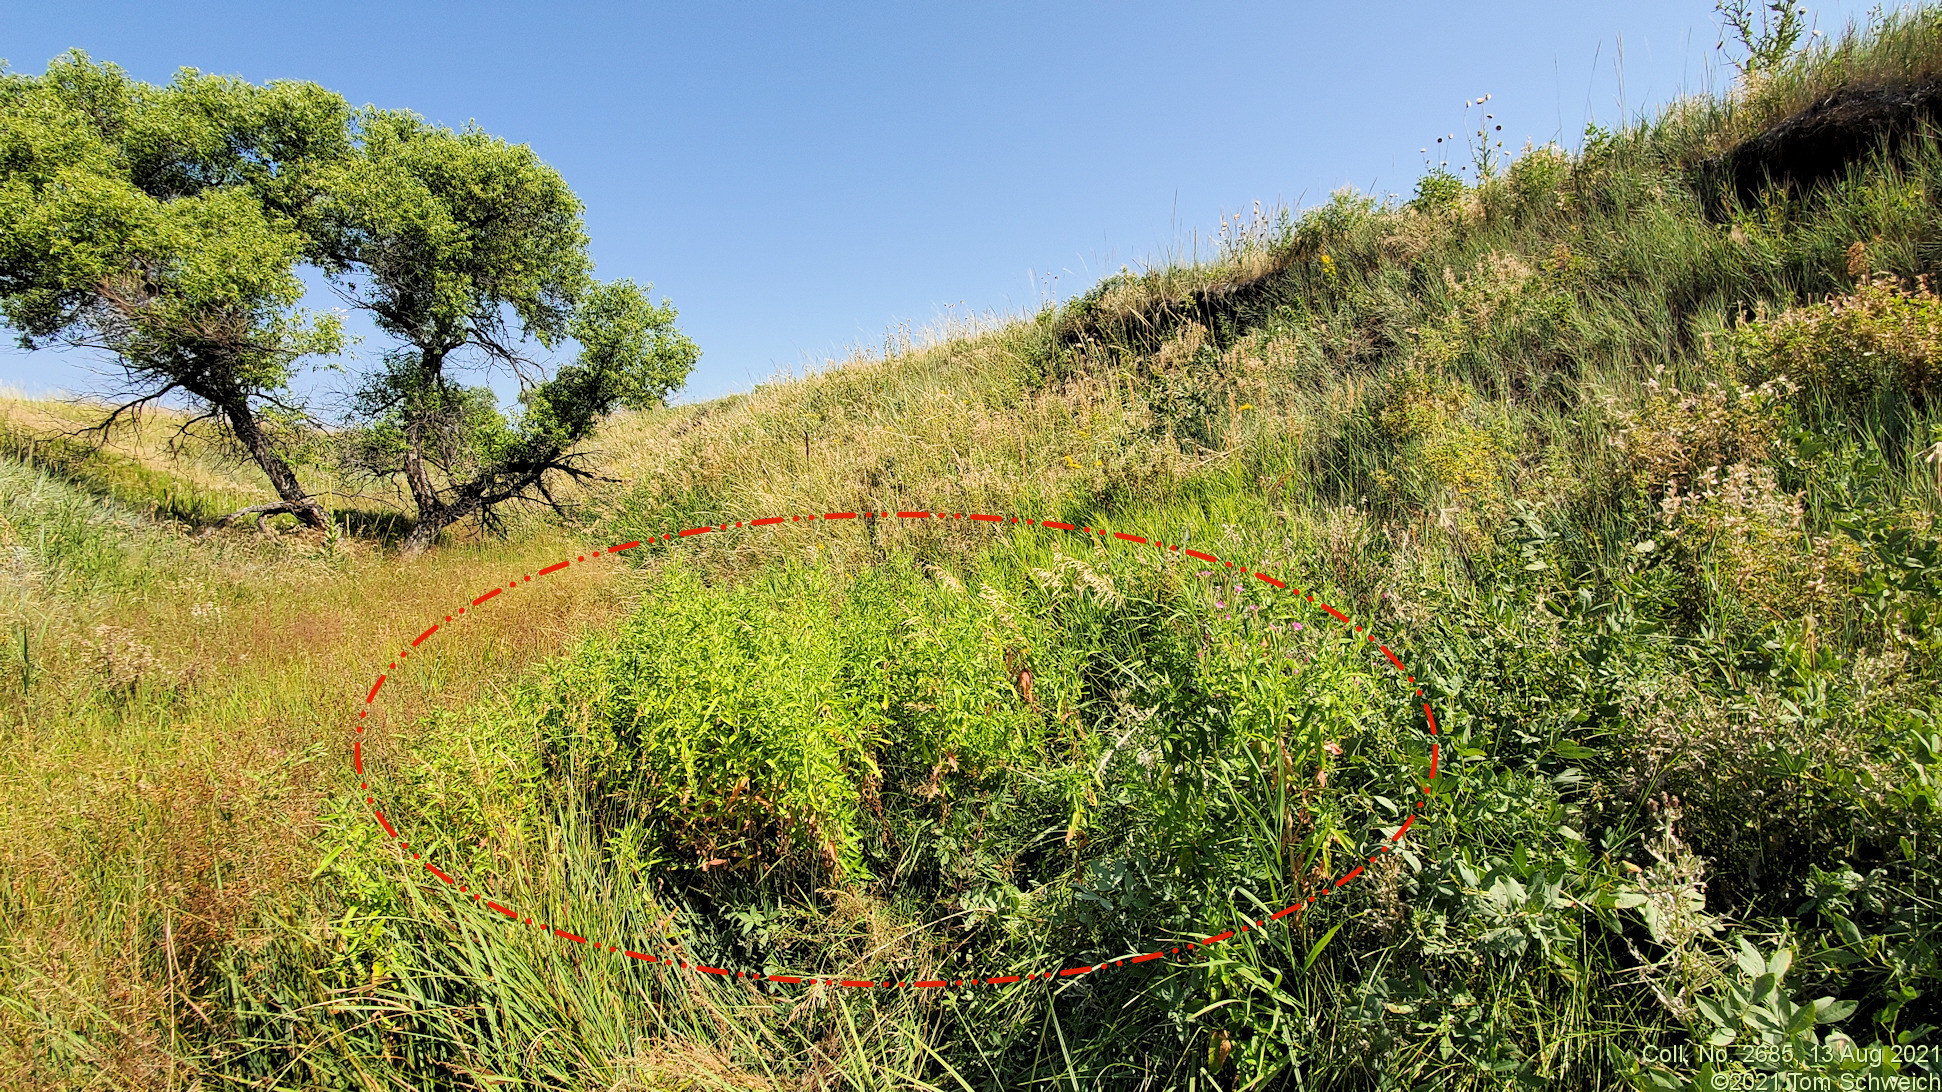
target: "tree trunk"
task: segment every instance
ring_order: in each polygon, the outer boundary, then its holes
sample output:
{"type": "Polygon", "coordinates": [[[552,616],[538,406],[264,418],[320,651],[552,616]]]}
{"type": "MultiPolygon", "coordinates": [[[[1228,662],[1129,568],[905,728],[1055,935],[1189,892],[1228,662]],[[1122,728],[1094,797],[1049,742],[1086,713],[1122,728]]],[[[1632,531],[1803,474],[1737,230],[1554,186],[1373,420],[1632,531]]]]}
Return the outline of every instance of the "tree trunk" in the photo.
{"type": "MultiPolygon", "coordinates": [[[[400,546],[401,558],[412,558],[433,547],[444,528],[484,512],[518,493],[545,474],[546,462],[520,479],[517,487],[507,488],[502,476],[485,471],[464,484],[446,481],[446,501],[427,469],[423,450],[428,440],[425,424],[412,402],[407,400],[406,440],[402,470],[417,511],[417,521],[400,546]]],[[[440,367],[448,349],[423,350],[421,366],[433,385],[441,384],[440,367]]]]}
{"type": "Polygon", "coordinates": [[[438,499],[437,492],[425,468],[422,455],[422,430],[420,421],[414,416],[407,427],[404,457],[404,474],[417,511],[417,520],[401,545],[401,556],[407,558],[423,553],[433,545],[444,528],[460,518],[454,506],[448,506],[438,499]]]}
{"type": "Polygon", "coordinates": [[[443,529],[485,508],[486,504],[477,495],[466,493],[451,505],[433,501],[428,507],[421,504],[417,521],[401,545],[401,557],[410,558],[424,552],[434,545],[443,529]]]}
{"type": "Polygon", "coordinates": [[[416,522],[401,544],[400,555],[404,558],[414,557],[428,550],[436,541],[443,528],[454,521],[440,518],[442,514],[440,510],[427,511],[421,508],[416,522]]]}
{"type": "Polygon", "coordinates": [[[430,523],[434,524],[431,534],[434,539],[438,530],[451,521],[437,522],[437,514],[444,506],[439,500],[436,490],[425,468],[422,453],[422,424],[414,415],[409,422],[406,432],[406,448],[404,454],[403,469],[418,515],[420,524],[430,523]]]}
{"type": "Polygon", "coordinates": [[[291,467],[284,461],[257,424],[246,402],[239,399],[224,399],[219,405],[233,433],[265,473],[279,497],[303,523],[313,528],[322,529],[327,525],[327,517],[321,506],[304,490],[291,467]]]}

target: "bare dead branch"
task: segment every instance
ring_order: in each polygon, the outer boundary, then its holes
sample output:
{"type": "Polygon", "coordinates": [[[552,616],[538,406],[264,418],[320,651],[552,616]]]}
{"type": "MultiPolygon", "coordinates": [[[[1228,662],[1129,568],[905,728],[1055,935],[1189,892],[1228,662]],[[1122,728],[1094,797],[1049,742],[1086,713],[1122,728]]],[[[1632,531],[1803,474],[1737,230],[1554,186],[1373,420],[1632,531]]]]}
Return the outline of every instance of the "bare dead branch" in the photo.
{"type": "Polygon", "coordinates": [[[80,439],[91,434],[96,436],[92,446],[97,450],[106,443],[114,425],[125,413],[133,421],[138,419],[140,413],[145,406],[163,397],[179,386],[171,383],[157,391],[136,398],[114,408],[105,419],[98,424],[84,427],[63,434],[66,438],[80,439]]]}

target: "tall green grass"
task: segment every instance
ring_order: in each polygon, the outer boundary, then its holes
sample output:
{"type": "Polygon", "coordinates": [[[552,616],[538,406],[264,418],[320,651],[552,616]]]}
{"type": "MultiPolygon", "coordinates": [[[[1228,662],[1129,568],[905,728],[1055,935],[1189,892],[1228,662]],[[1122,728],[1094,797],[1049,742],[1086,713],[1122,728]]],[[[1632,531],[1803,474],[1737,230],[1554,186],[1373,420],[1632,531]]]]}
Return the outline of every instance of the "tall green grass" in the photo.
{"type": "MultiPolygon", "coordinates": [[[[1371,665],[1348,658],[1356,641],[1323,639],[1318,615],[1118,550],[1100,557],[1013,533],[956,572],[889,565],[841,581],[828,569],[779,570],[748,585],[702,586],[685,566],[670,565],[615,636],[592,638],[486,713],[443,718],[411,762],[376,776],[426,829],[412,843],[504,900],[642,951],[672,937],[691,960],[767,972],[908,981],[1050,971],[1133,955],[1268,915],[1343,872],[1342,858],[1396,827],[1427,757],[1409,753],[1400,702],[1373,703],[1371,665]],[[1296,788],[1326,770],[1343,797],[1296,788]]],[[[1044,987],[979,988],[841,1001],[845,1020],[869,1017],[862,1057],[910,1052],[907,1080],[1059,1078],[1124,1071],[1128,1036],[1151,1046],[1135,1069],[1200,1068],[1186,1006],[1212,968],[1191,966],[1157,973],[1172,984],[1130,1013],[1099,1010],[1099,989],[1068,982],[1057,993],[1078,1006],[1066,1013],[1044,987]],[[1044,1056],[1048,1019],[1077,1037],[1057,1059],[1044,1056]]],[[[371,868],[369,820],[348,814],[331,867],[357,911],[338,928],[354,958],[339,990],[398,963],[420,934],[394,916],[417,898],[371,868]]],[[[1280,970],[1258,968],[1277,941],[1223,962],[1225,978],[1266,986],[1293,966],[1285,937],[1280,970]]],[[[1259,1044],[1249,1063],[1272,1074],[1290,1063],[1259,1044]]],[[[597,1065],[576,1080],[610,1080],[597,1065]]]]}

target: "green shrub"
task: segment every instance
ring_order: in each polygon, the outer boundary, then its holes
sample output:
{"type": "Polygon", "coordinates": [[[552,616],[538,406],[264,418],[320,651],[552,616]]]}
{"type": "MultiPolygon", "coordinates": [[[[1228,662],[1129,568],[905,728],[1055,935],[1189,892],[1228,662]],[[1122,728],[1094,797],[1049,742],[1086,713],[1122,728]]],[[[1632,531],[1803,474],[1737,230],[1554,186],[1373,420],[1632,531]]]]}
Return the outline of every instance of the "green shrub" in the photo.
{"type": "Polygon", "coordinates": [[[1561,200],[1560,189],[1570,177],[1571,160],[1568,154],[1553,143],[1537,148],[1529,148],[1510,164],[1505,176],[1505,184],[1519,212],[1530,213],[1559,210],[1561,200]]]}
{"type": "Polygon", "coordinates": [[[974,596],[942,569],[934,582],[891,567],[866,570],[845,587],[826,569],[776,565],[745,585],[709,586],[678,565],[659,577],[632,618],[611,636],[593,638],[553,665],[506,716],[537,727],[552,770],[587,793],[611,829],[670,864],[733,871],[778,861],[857,879],[869,878],[862,850],[866,808],[881,818],[885,792],[920,801],[946,801],[954,783],[973,783],[998,769],[1039,760],[1048,706],[1070,697],[1071,678],[1058,661],[1033,654],[1047,644],[1028,609],[1005,609],[1003,595],[974,596]]]}
{"type": "Polygon", "coordinates": [[[810,571],[772,572],[752,588],[712,590],[681,568],[673,568],[656,584],[632,619],[610,638],[596,637],[550,668],[522,714],[534,717],[555,767],[597,800],[611,802],[616,832],[639,823],[660,835],[654,848],[691,867],[738,869],[799,848],[832,870],[855,863],[853,837],[862,787],[879,779],[871,757],[887,719],[841,687],[842,649],[834,634],[826,581],[810,571]]]}
{"type": "Polygon", "coordinates": [[[1887,276],[1857,285],[1851,294],[1739,322],[1730,337],[1748,382],[1764,382],[1786,376],[1801,384],[1805,392],[1837,411],[1851,413],[1872,407],[1887,394],[1925,401],[1942,392],[1942,302],[1923,280],[1910,292],[1887,276]]]}
{"type": "Polygon", "coordinates": [[[1812,534],[1806,526],[1801,496],[1781,491],[1772,469],[1737,463],[1726,467],[1710,466],[1693,478],[1690,494],[1669,488],[1659,507],[1667,539],[1712,587],[1720,606],[1753,608],[1753,617],[1739,621],[1754,628],[1816,614],[1824,618],[1837,609],[1851,581],[1859,575],[1858,550],[1844,537],[1812,534]]]}
{"type": "Polygon", "coordinates": [[[1471,546],[1479,546],[1491,536],[1485,528],[1501,519],[1508,498],[1505,478],[1515,441],[1501,410],[1482,402],[1463,383],[1433,372],[1412,369],[1395,377],[1374,417],[1377,432],[1394,445],[1394,454],[1377,473],[1378,485],[1429,510],[1449,509],[1460,537],[1471,546]]]}
{"type": "Polygon", "coordinates": [[[1695,474],[1737,463],[1756,465],[1770,459],[1787,422],[1781,400],[1797,388],[1783,375],[1769,379],[1756,388],[1709,383],[1697,391],[1684,390],[1660,368],[1646,381],[1644,399],[1622,409],[1615,400],[1607,402],[1616,423],[1608,442],[1617,450],[1634,487],[1655,497],[1692,486],[1695,474]]]}
{"type": "Polygon", "coordinates": [[[1420,212],[1435,212],[1453,207],[1465,194],[1466,186],[1458,176],[1445,168],[1435,168],[1418,179],[1415,196],[1410,206],[1420,212]]]}

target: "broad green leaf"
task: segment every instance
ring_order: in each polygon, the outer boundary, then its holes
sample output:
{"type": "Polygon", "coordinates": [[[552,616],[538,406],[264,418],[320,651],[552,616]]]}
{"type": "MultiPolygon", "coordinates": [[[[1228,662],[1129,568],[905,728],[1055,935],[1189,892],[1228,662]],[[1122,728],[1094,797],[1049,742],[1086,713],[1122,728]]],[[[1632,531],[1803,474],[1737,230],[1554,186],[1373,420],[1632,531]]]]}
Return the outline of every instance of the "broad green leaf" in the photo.
{"type": "Polygon", "coordinates": [[[1718,1027],[1730,1029],[1737,1028],[1740,1021],[1737,1013],[1729,1012],[1721,1002],[1713,998],[1701,996],[1695,999],[1695,1003],[1700,1012],[1718,1027]]]}
{"type": "Polygon", "coordinates": [[[1835,1023],[1846,1019],[1851,1016],[1858,1006],[1858,1002],[1838,1000],[1830,996],[1817,999],[1813,1002],[1815,1021],[1821,1023],[1835,1023]]]}
{"type": "Polygon", "coordinates": [[[1748,976],[1756,979],[1767,972],[1767,962],[1758,950],[1745,937],[1737,937],[1738,946],[1737,959],[1740,970],[1748,976]]]}
{"type": "Polygon", "coordinates": [[[1834,911],[1823,909],[1822,916],[1832,921],[1836,930],[1847,945],[1861,947],[1864,942],[1864,937],[1857,925],[1846,917],[1834,911]]]}

